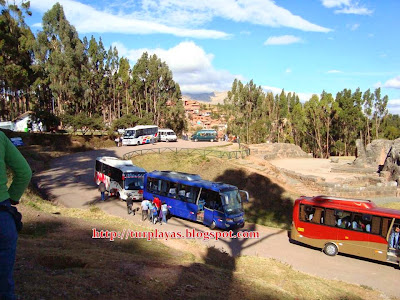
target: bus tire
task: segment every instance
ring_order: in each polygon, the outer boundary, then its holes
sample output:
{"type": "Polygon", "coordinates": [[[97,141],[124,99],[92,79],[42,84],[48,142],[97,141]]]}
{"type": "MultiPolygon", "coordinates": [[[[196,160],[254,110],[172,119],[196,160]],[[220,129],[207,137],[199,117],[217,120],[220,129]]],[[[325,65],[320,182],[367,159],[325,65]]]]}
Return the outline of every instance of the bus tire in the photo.
{"type": "Polygon", "coordinates": [[[216,228],[216,224],[215,221],[213,221],[210,226],[210,229],[213,230],[216,228]]]}
{"type": "Polygon", "coordinates": [[[330,256],[334,256],[338,254],[338,250],[337,246],[333,243],[329,243],[325,244],[325,245],[323,250],[326,255],[330,256]]]}
{"type": "Polygon", "coordinates": [[[194,139],[194,142],[198,142],[198,139],[194,139]]]}
{"type": "Polygon", "coordinates": [[[211,143],[215,141],[213,140],[212,138],[210,141],[211,143]]]}

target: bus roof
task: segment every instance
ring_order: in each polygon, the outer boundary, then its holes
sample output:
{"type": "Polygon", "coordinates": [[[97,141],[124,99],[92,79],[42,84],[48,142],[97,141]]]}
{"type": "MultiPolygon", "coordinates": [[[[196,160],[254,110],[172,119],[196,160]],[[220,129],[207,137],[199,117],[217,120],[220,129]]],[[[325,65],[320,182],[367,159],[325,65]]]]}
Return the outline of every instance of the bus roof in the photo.
{"type": "Polygon", "coordinates": [[[106,156],[102,157],[98,157],[95,159],[110,166],[120,169],[123,173],[130,172],[141,172],[145,173],[147,171],[146,170],[140,167],[133,165],[133,163],[129,160],[122,160],[118,158],[114,157],[109,157],[106,156]]]}
{"type": "Polygon", "coordinates": [[[298,200],[305,204],[316,205],[320,205],[326,207],[343,210],[347,210],[366,213],[371,214],[378,214],[382,216],[388,216],[393,217],[400,218],[400,210],[377,207],[375,203],[370,200],[345,198],[329,196],[321,196],[309,197],[302,196],[298,200]]]}
{"type": "Polygon", "coordinates": [[[151,177],[160,179],[169,180],[177,183],[181,183],[186,185],[205,188],[213,191],[220,192],[224,190],[229,190],[236,189],[238,188],[232,185],[219,182],[214,182],[202,179],[199,175],[180,172],[168,171],[159,171],[155,170],[146,174],[147,177],[151,177]]]}
{"type": "Polygon", "coordinates": [[[167,129],[163,128],[165,129],[159,129],[159,132],[163,131],[166,132],[175,132],[171,129],[167,129]]]}
{"type": "Polygon", "coordinates": [[[126,128],[125,131],[128,130],[136,130],[141,129],[154,128],[158,128],[158,126],[156,125],[139,125],[134,127],[128,128],[126,128]]]}

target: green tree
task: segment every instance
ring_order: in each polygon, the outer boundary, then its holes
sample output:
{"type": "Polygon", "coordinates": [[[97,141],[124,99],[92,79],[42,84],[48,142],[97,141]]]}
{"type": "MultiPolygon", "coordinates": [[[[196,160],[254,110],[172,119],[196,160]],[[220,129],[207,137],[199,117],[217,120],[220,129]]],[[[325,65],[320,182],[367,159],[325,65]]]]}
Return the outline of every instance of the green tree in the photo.
{"type": "Polygon", "coordinates": [[[375,122],[375,137],[379,139],[379,132],[380,126],[388,112],[387,109],[388,97],[386,94],[382,99],[381,96],[381,92],[380,88],[376,88],[374,94],[374,109],[373,118],[375,122]]]}
{"type": "Polygon", "coordinates": [[[45,67],[50,79],[50,86],[53,96],[56,100],[55,107],[55,112],[58,116],[66,111],[69,112],[78,113],[82,110],[80,106],[83,95],[83,80],[81,80],[81,71],[82,67],[85,63],[86,58],[84,55],[84,46],[80,39],[75,29],[68,21],[65,16],[63,8],[58,2],[50,10],[45,13],[42,20],[43,24],[43,32],[40,41],[44,43],[47,49],[45,67]]]}
{"type": "Polygon", "coordinates": [[[30,93],[30,84],[34,81],[33,72],[31,68],[33,55],[33,51],[34,37],[30,29],[25,22],[25,15],[32,15],[29,10],[30,2],[22,1],[20,7],[14,4],[9,4],[2,0],[0,3],[1,10],[0,21],[0,88],[1,92],[0,101],[0,117],[4,119],[11,119],[31,108],[29,101],[30,93]]]}

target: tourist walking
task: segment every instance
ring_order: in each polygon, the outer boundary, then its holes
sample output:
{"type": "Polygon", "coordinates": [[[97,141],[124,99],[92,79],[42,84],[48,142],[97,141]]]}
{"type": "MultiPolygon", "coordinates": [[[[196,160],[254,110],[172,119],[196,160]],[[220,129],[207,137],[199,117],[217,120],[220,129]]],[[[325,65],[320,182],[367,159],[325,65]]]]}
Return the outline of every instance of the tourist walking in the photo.
{"type": "Polygon", "coordinates": [[[101,201],[105,201],[105,195],[106,187],[104,183],[105,182],[100,182],[98,189],[100,191],[101,195],[101,201]]]}

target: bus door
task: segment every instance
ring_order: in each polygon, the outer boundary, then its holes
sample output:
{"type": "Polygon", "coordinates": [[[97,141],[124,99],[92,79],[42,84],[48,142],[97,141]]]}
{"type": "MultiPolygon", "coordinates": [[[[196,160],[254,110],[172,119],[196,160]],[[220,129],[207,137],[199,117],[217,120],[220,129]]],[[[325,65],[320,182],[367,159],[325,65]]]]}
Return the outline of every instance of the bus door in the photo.
{"type": "Polygon", "coordinates": [[[183,201],[185,205],[184,210],[185,208],[185,218],[186,218],[193,221],[198,221],[198,216],[199,208],[197,203],[200,193],[200,188],[192,186],[181,184],[180,189],[178,193],[178,197],[179,197],[181,201],[183,201]]]}
{"type": "Polygon", "coordinates": [[[225,216],[223,212],[222,202],[221,199],[221,195],[217,192],[210,190],[203,190],[204,192],[200,197],[200,199],[204,199],[204,218],[203,223],[208,226],[210,226],[213,222],[216,224],[225,220],[225,216]]]}
{"type": "Polygon", "coordinates": [[[391,226],[387,235],[388,244],[387,261],[394,262],[392,263],[400,264],[400,219],[393,219],[391,226]]]}
{"type": "Polygon", "coordinates": [[[396,262],[396,251],[391,251],[390,243],[391,241],[391,234],[395,221],[393,218],[376,216],[371,216],[371,225],[370,227],[371,233],[369,237],[371,239],[369,240],[371,251],[371,258],[377,260],[381,261],[392,260],[393,257],[396,262]]]}

